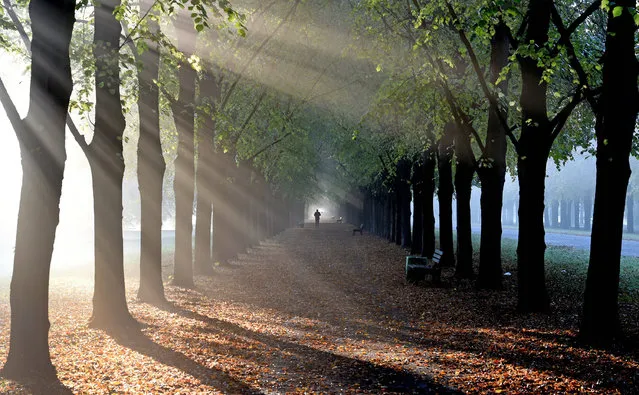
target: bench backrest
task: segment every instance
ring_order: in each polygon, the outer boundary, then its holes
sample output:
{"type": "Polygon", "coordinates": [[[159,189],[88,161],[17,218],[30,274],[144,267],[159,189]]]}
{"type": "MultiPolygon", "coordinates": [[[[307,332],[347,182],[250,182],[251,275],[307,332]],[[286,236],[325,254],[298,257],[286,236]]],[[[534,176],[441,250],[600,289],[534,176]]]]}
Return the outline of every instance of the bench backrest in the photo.
{"type": "Polygon", "coordinates": [[[433,262],[438,263],[439,263],[443,254],[443,251],[438,249],[436,249],[433,254],[432,259],[433,262]]]}
{"type": "Polygon", "coordinates": [[[362,223],[359,228],[361,230],[363,230],[364,224],[362,223]]]}

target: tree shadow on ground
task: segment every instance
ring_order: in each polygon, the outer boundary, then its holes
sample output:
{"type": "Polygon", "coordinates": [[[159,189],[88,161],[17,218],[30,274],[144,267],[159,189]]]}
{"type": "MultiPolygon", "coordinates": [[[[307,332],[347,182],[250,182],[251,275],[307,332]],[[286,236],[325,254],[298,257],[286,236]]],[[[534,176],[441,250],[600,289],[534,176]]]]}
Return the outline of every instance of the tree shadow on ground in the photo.
{"type": "MultiPolygon", "coordinates": [[[[481,355],[488,360],[502,360],[509,364],[585,381],[597,381],[601,387],[624,392],[636,393],[639,376],[634,368],[626,363],[613,352],[611,357],[595,353],[588,353],[589,348],[581,345],[574,337],[535,330],[522,331],[511,328],[488,327],[486,331],[481,332],[471,327],[452,327],[433,329],[425,331],[415,327],[406,326],[400,330],[393,332],[393,338],[399,342],[434,351],[462,352],[471,355],[481,355]],[[635,377],[634,382],[626,382],[609,379],[611,376],[629,378],[635,377]],[[542,341],[540,346],[530,346],[536,341],[542,341]],[[577,360],[581,360],[578,369],[573,362],[577,360]]],[[[375,339],[380,342],[388,338],[388,330],[382,326],[358,322],[349,324],[358,329],[353,337],[360,341],[375,339]],[[357,333],[367,333],[366,337],[357,333]]],[[[451,361],[438,358],[437,363],[451,370],[457,370],[466,363],[462,360],[451,361]]]]}
{"type": "Polygon", "coordinates": [[[73,394],[72,390],[57,379],[49,380],[34,378],[20,378],[4,377],[2,371],[0,371],[0,377],[3,377],[14,382],[23,388],[29,393],[36,394],[43,394],[62,395],[73,394]]]}
{"type": "Polygon", "coordinates": [[[119,344],[132,350],[152,358],[162,364],[176,368],[200,381],[201,383],[218,389],[225,393],[257,394],[261,394],[261,392],[234,378],[223,371],[209,368],[194,361],[179,352],[158,344],[153,341],[140,331],[134,330],[121,333],[109,333],[119,344]]]}
{"type": "MultiPolygon", "coordinates": [[[[395,368],[387,367],[370,362],[343,356],[311,347],[279,339],[274,336],[250,330],[230,322],[217,319],[189,310],[176,306],[167,311],[189,319],[200,321],[206,326],[200,330],[216,334],[223,334],[252,339],[265,345],[279,356],[274,359],[285,368],[288,374],[299,374],[305,376],[321,377],[326,383],[330,383],[332,389],[338,388],[349,389],[357,388],[362,391],[425,394],[460,394],[461,392],[434,382],[426,376],[395,368]],[[281,358],[285,353],[288,358],[281,358]]],[[[248,358],[256,356],[248,351],[236,350],[244,357],[248,358]]],[[[327,388],[316,388],[321,391],[327,388]]]]}
{"type": "MultiPolygon", "coordinates": [[[[274,309],[283,313],[315,320],[319,319],[333,327],[349,327],[348,337],[360,341],[374,341],[389,342],[395,339],[399,342],[411,345],[417,349],[440,351],[460,352],[483,356],[487,359],[501,359],[512,365],[588,382],[600,382],[599,386],[612,390],[630,391],[634,393],[635,386],[639,384],[639,376],[634,375],[633,368],[616,357],[623,357],[633,353],[633,345],[626,345],[623,350],[606,350],[611,356],[604,356],[598,353],[589,353],[589,348],[581,345],[571,336],[553,333],[553,330],[565,331],[566,328],[556,325],[550,325],[541,330],[521,328],[508,328],[508,319],[493,319],[506,313],[516,316],[516,311],[500,304],[495,306],[488,304],[482,300],[482,294],[469,289],[466,298],[460,299],[476,304],[475,309],[464,309],[480,311],[493,310],[484,317],[477,315],[477,322],[472,322],[469,317],[448,321],[449,317],[443,316],[448,325],[448,330],[440,329],[434,332],[425,331],[420,327],[408,324],[397,327],[391,332],[385,326],[376,324],[369,319],[359,320],[349,317],[345,320],[339,311],[316,317],[294,304],[288,303],[276,304],[254,300],[244,300],[260,308],[274,309]],[[609,375],[630,378],[631,382],[626,382],[607,379],[609,375]],[[607,373],[600,372],[604,365],[607,373]],[[576,360],[582,360],[579,364],[572,363],[576,360]],[[476,329],[484,329],[483,333],[476,329]]],[[[450,362],[441,360],[437,362],[448,369],[457,370],[465,361],[450,362]]],[[[361,289],[357,283],[353,283],[349,286],[353,294],[371,294],[371,289],[361,289]]],[[[438,289],[433,291],[411,290],[417,294],[424,292],[448,293],[459,292],[448,289],[438,289]]],[[[394,319],[406,322],[412,321],[400,314],[394,319]]],[[[390,305],[384,308],[385,314],[391,314],[394,309],[390,305]]],[[[373,317],[367,312],[361,311],[359,316],[363,318],[373,317]]],[[[455,305],[446,305],[450,309],[456,309],[455,305]]],[[[255,264],[259,264],[259,260],[255,259],[255,264]]],[[[443,295],[435,295],[438,299],[443,295]]]]}

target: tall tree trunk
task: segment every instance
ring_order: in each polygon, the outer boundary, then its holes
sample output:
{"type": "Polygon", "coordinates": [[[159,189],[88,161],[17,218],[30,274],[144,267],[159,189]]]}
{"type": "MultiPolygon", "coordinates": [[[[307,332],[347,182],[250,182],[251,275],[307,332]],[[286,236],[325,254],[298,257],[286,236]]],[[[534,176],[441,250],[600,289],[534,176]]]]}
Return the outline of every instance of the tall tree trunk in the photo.
{"type": "MultiPolygon", "coordinates": [[[[243,242],[242,240],[243,236],[241,231],[242,215],[242,198],[239,186],[238,167],[232,154],[225,154],[228,171],[227,195],[228,215],[228,259],[235,257],[242,248],[243,242]]],[[[273,205],[273,210],[269,212],[271,216],[269,220],[271,228],[271,232],[274,232],[276,227],[276,213],[277,207],[273,205]]]]}
{"type": "Polygon", "coordinates": [[[56,372],[50,360],[48,341],[48,294],[50,265],[56,229],[59,219],[59,206],[66,154],[65,149],[65,125],[69,100],[73,85],[69,57],[69,47],[74,23],[75,0],[31,0],[29,10],[32,26],[32,54],[29,111],[22,123],[17,118],[17,112],[13,111],[16,132],[20,143],[23,176],[16,239],[13,273],[10,288],[11,322],[9,352],[2,375],[9,378],[38,377],[55,380],[56,372]]]}
{"type": "Polygon", "coordinates": [[[438,193],[439,207],[439,218],[440,248],[443,252],[443,256],[441,262],[442,266],[454,266],[455,262],[453,244],[452,205],[453,186],[452,175],[453,131],[454,126],[451,121],[445,127],[444,134],[439,141],[438,146],[438,161],[439,183],[438,193]]]}
{"type": "Polygon", "coordinates": [[[519,309],[524,312],[537,311],[546,311],[549,307],[549,301],[545,285],[544,259],[545,247],[543,221],[542,222],[544,208],[543,199],[546,171],[546,156],[542,154],[538,157],[529,156],[524,160],[519,159],[518,166],[520,189],[519,231],[518,258],[519,309]]]}
{"type": "MultiPolygon", "coordinates": [[[[138,297],[142,302],[159,303],[166,302],[162,277],[162,205],[163,179],[166,167],[160,140],[160,131],[159,90],[154,81],[159,79],[159,67],[160,57],[158,44],[149,38],[146,42],[148,50],[141,54],[142,68],[138,71],[139,89],[139,96],[138,100],[140,136],[138,142],[138,181],[141,203],[141,242],[140,265],[140,287],[138,291],[138,297]]],[[[159,30],[159,25],[153,18],[149,18],[148,23],[149,33],[156,34],[159,30]]],[[[144,0],[141,5],[141,14],[145,15],[153,5],[153,1],[144,0]]]]}
{"type": "MultiPolygon", "coordinates": [[[[251,230],[251,244],[254,245],[258,244],[260,239],[259,230],[259,219],[260,205],[258,191],[259,184],[255,184],[257,179],[256,172],[253,166],[251,166],[251,170],[250,191],[249,196],[250,200],[251,230]]],[[[299,210],[299,216],[298,221],[303,223],[305,219],[304,203],[302,201],[299,210]]]]}
{"type": "Polygon", "coordinates": [[[411,254],[419,254],[422,250],[423,217],[423,196],[424,182],[423,178],[424,174],[423,168],[424,164],[421,158],[413,162],[412,177],[411,184],[412,182],[413,210],[413,220],[411,254]]]}
{"type": "Polygon", "coordinates": [[[407,159],[403,158],[397,163],[398,177],[398,192],[400,228],[399,234],[401,242],[400,243],[403,248],[411,248],[412,239],[410,221],[411,216],[410,205],[411,201],[410,186],[410,180],[411,164],[407,159]]]}
{"type": "MultiPolygon", "coordinates": [[[[190,288],[194,286],[193,277],[193,243],[192,239],[193,227],[192,221],[194,194],[194,114],[195,92],[197,74],[188,62],[182,62],[178,72],[179,88],[178,102],[173,109],[178,137],[177,156],[175,160],[175,178],[174,182],[175,208],[175,251],[173,284],[181,287],[190,288]]],[[[181,12],[175,26],[180,30],[179,49],[188,57],[195,52],[196,38],[192,22],[187,14],[181,12]]]]}
{"type": "Polygon", "coordinates": [[[204,73],[200,83],[200,113],[203,120],[199,126],[197,138],[198,142],[198,160],[195,177],[197,191],[196,206],[195,251],[194,270],[196,274],[212,274],[211,234],[213,194],[212,189],[214,180],[214,164],[215,106],[220,96],[220,89],[217,79],[209,73],[204,73]]]}
{"type": "Polygon", "coordinates": [[[553,199],[551,204],[551,208],[552,214],[551,212],[552,222],[552,227],[554,228],[558,228],[559,226],[559,201],[555,199],[553,199]]]}
{"type": "MultiPolygon", "coordinates": [[[[212,201],[209,190],[212,186],[209,184],[211,180],[204,167],[207,166],[206,161],[203,157],[209,154],[202,152],[213,148],[205,148],[210,143],[212,146],[212,138],[204,137],[198,141],[198,153],[199,157],[196,169],[196,185],[197,189],[196,200],[195,250],[194,269],[194,273],[200,275],[212,275],[211,234],[212,216],[213,214],[212,201]]],[[[207,133],[205,130],[201,132],[207,133]]]]}
{"type": "Polygon", "coordinates": [[[385,196],[384,219],[384,236],[388,241],[392,241],[392,226],[394,222],[392,215],[392,196],[389,192],[385,192],[385,196]]]}
{"type": "Polygon", "coordinates": [[[397,174],[395,181],[394,200],[395,215],[394,213],[394,241],[396,245],[401,245],[402,241],[402,190],[401,182],[397,174]]]}
{"type": "MultiPolygon", "coordinates": [[[[232,236],[232,207],[229,203],[231,199],[230,186],[228,179],[232,159],[229,154],[225,154],[220,152],[216,152],[214,170],[215,174],[213,188],[213,252],[214,260],[220,264],[226,265],[232,256],[232,245],[233,241],[232,236]]],[[[266,233],[266,222],[262,223],[262,231],[266,233]]]]}
{"type": "Polygon", "coordinates": [[[389,196],[391,203],[389,231],[389,242],[393,243],[396,239],[397,228],[397,205],[396,192],[391,191],[389,196]]]}
{"type": "Polygon", "coordinates": [[[382,238],[385,236],[385,200],[383,190],[378,186],[376,189],[375,203],[376,205],[376,235],[382,238]]]}
{"type": "MultiPolygon", "coordinates": [[[[545,284],[544,261],[545,247],[545,233],[543,225],[544,197],[546,166],[552,142],[550,123],[547,116],[547,103],[546,99],[547,85],[542,78],[544,70],[535,56],[521,55],[518,57],[522,78],[522,87],[520,101],[522,112],[521,134],[517,161],[520,191],[519,208],[519,228],[517,253],[518,259],[518,309],[523,312],[532,312],[547,311],[550,305],[545,284]]],[[[527,17],[528,21],[524,42],[531,43],[540,48],[546,45],[548,38],[552,0],[531,0],[528,5],[527,17]]]]}
{"type": "Polygon", "coordinates": [[[95,231],[95,287],[93,301],[93,312],[90,323],[92,327],[114,330],[136,327],[137,323],[130,315],[126,302],[123,255],[122,206],[122,183],[124,172],[122,137],[125,125],[120,98],[119,57],[120,24],[112,13],[121,3],[117,0],[106,0],[96,7],[95,20],[94,52],[96,59],[96,79],[95,130],[88,157],[93,181],[95,231]]]}
{"type": "Polygon", "coordinates": [[[570,201],[562,198],[561,203],[561,228],[564,229],[569,229],[570,227],[571,218],[570,211],[570,201]]]}
{"type": "Polygon", "coordinates": [[[586,283],[583,318],[580,330],[580,338],[591,344],[609,344],[620,332],[618,309],[618,296],[623,225],[624,206],[630,173],[629,156],[632,146],[632,138],[635,129],[639,98],[637,87],[637,62],[635,52],[635,28],[633,17],[636,7],[635,0],[619,0],[609,9],[603,72],[603,89],[597,112],[596,136],[597,140],[597,171],[593,225],[588,273],[586,283]],[[622,7],[621,15],[614,17],[613,13],[618,7],[622,7]]]}
{"type": "Polygon", "coordinates": [[[463,129],[463,125],[456,125],[454,131],[454,149],[456,160],[456,170],[454,182],[456,194],[457,220],[457,262],[455,276],[459,278],[472,278],[474,275],[472,265],[472,258],[473,248],[472,243],[471,210],[470,206],[472,182],[475,169],[474,162],[474,154],[471,146],[470,135],[467,131],[463,129]]]}
{"type": "Polygon", "coordinates": [[[432,257],[435,249],[435,228],[434,205],[435,178],[434,180],[436,161],[436,148],[434,143],[433,143],[423,152],[423,178],[424,180],[422,196],[422,216],[423,220],[422,231],[422,246],[421,255],[427,257],[432,257]]]}
{"type": "MultiPolygon", "coordinates": [[[[237,184],[240,210],[239,214],[240,236],[240,252],[245,250],[252,245],[250,234],[251,232],[250,224],[251,186],[251,172],[250,165],[245,162],[240,162],[237,171],[237,176],[236,180],[237,184]]],[[[296,202],[291,201],[286,204],[282,200],[283,208],[282,227],[285,228],[291,225],[292,212],[296,207],[296,202]]]]}
{"type": "Polygon", "coordinates": [[[574,220],[574,228],[579,230],[580,226],[580,203],[578,198],[574,198],[576,199],[573,202],[574,206],[573,210],[574,220]]]}
{"type": "MultiPolygon", "coordinates": [[[[476,288],[483,289],[501,289],[502,270],[501,259],[501,243],[502,227],[501,214],[503,203],[503,192],[506,169],[506,156],[507,150],[506,135],[497,113],[498,109],[491,106],[489,110],[485,154],[488,161],[480,163],[478,170],[481,186],[481,195],[480,199],[481,213],[480,261],[476,288]]],[[[490,77],[493,84],[497,81],[502,70],[508,63],[510,48],[507,28],[502,22],[496,26],[495,34],[491,41],[490,77]]],[[[502,93],[506,94],[508,90],[508,79],[506,79],[497,86],[502,93]]]]}

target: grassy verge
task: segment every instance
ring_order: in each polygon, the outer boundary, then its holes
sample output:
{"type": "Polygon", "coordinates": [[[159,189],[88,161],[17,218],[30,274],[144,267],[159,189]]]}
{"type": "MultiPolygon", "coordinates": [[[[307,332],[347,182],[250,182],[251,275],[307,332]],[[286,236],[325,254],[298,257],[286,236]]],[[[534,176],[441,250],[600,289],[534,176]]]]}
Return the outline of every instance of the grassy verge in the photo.
{"type": "MultiPolygon", "coordinates": [[[[567,246],[558,246],[548,245],[545,254],[545,261],[546,275],[549,291],[569,295],[582,297],[585,286],[589,260],[589,251],[567,246]]],[[[639,257],[628,257],[622,256],[620,272],[620,303],[630,303],[639,304],[639,257]]],[[[516,279],[517,265],[517,240],[502,238],[502,263],[504,273],[510,273],[509,279],[514,283],[516,279]]],[[[473,234],[473,260],[477,266],[479,261],[480,234],[473,234]]],[[[479,269],[476,265],[475,272],[479,269]]],[[[454,237],[456,244],[456,233],[454,237]]],[[[438,230],[436,233],[438,239],[438,230]]]]}
{"type": "MultiPolygon", "coordinates": [[[[547,227],[549,228],[545,228],[546,233],[550,233],[563,234],[583,236],[590,237],[591,233],[591,230],[574,229],[569,229],[553,228],[547,227]]],[[[639,241],[639,234],[634,233],[630,233],[624,232],[623,235],[623,239],[628,240],[639,241]]],[[[517,226],[513,225],[503,225],[502,224],[503,228],[517,230],[517,226]]]]}
{"type": "MultiPolygon", "coordinates": [[[[545,253],[546,275],[548,280],[563,288],[572,288],[582,294],[585,286],[585,279],[587,274],[589,259],[589,251],[566,246],[548,246],[545,253]]],[[[621,257],[620,288],[620,301],[639,301],[639,257],[621,257]]],[[[504,270],[516,270],[516,253],[517,241],[512,239],[502,239],[502,257],[504,265],[504,270]]],[[[473,238],[474,248],[479,251],[479,235],[473,238]]]]}

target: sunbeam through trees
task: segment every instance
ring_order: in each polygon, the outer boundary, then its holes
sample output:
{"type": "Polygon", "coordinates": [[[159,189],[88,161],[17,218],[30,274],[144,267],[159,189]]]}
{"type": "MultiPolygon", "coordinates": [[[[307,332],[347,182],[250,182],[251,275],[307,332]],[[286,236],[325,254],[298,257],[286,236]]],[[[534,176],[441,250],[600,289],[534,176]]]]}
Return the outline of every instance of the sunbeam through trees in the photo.
{"type": "Polygon", "coordinates": [[[136,1],[3,0],[0,10],[0,91],[4,184],[0,207],[0,393],[634,393],[639,391],[639,239],[636,233],[639,153],[636,137],[638,104],[637,5],[635,0],[338,0],[144,0],[136,1]]]}

